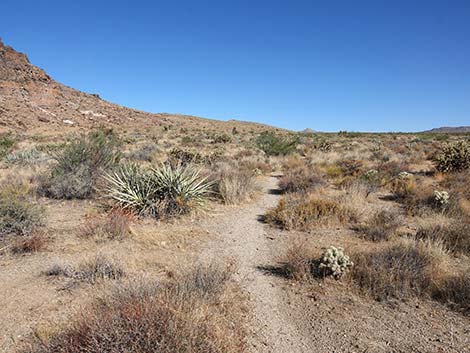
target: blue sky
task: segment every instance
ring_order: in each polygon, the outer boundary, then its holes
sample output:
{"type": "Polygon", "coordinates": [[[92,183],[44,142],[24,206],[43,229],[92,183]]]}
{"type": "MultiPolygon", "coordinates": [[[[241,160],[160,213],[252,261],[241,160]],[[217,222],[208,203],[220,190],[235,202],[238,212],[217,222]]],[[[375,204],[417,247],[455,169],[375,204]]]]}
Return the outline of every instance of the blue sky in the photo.
{"type": "Polygon", "coordinates": [[[470,125],[470,0],[407,0],[255,1],[204,1],[97,1],[46,1],[2,0],[1,10],[0,35],[5,43],[27,53],[32,63],[43,68],[57,80],[80,90],[99,94],[107,100],[146,111],[181,113],[226,120],[233,119],[256,121],[296,130],[308,127],[324,131],[416,131],[444,125],[470,125]]]}

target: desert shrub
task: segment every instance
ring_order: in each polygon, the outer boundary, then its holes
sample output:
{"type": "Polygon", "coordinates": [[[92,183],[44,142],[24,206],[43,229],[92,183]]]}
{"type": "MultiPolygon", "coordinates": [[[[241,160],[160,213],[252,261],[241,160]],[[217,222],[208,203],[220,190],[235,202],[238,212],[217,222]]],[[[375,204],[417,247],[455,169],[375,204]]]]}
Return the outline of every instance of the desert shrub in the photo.
{"type": "Polygon", "coordinates": [[[295,151],[299,142],[298,137],[288,137],[277,135],[273,132],[263,132],[257,137],[256,142],[257,146],[268,155],[273,156],[286,155],[291,153],[295,151]]]}
{"type": "Polygon", "coordinates": [[[466,314],[470,314],[470,269],[467,268],[466,271],[462,271],[453,275],[446,277],[441,285],[437,288],[433,294],[433,298],[446,304],[456,310],[461,311],[466,314]]]}
{"type": "Polygon", "coordinates": [[[10,135],[4,134],[5,135],[0,135],[0,159],[6,156],[12,149],[15,146],[16,142],[10,135]]]}
{"type": "Polygon", "coordinates": [[[31,235],[22,237],[15,238],[11,245],[11,251],[15,254],[20,254],[36,252],[43,250],[46,246],[49,239],[45,235],[45,234],[41,232],[37,232],[31,235]]]}
{"type": "Polygon", "coordinates": [[[214,143],[230,143],[232,141],[232,137],[230,135],[226,134],[219,134],[214,137],[212,141],[214,143]]]}
{"type": "Polygon", "coordinates": [[[446,256],[444,251],[433,243],[403,239],[395,243],[386,243],[383,247],[367,252],[356,254],[353,258],[355,265],[352,274],[354,280],[362,289],[376,299],[381,300],[392,298],[404,298],[414,296],[430,296],[440,284],[443,277],[444,263],[446,256]]]}
{"type": "Polygon", "coordinates": [[[47,161],[47,157],[42,154],[38,149],[32,148],[32,149],[14,152],[12,152],[5,156],[5,162],[9,164],[19,165],[24,166],[38,164],[47,161]]]}
{"type": "Polygon", "coordinates": [[[127,157],[132,160],[141,161],[151,162],[158,151],[158,146],[154,143],[146,143],[129,153],[127,157]]]}
{"type": "Polygon", "coordinates": [[[322,177],[318,171],[311,167],[303,166],[292,169],[287,169],[284,173],[279,182],[279,188],[283,193],[304,192],[309,191],[323,184],[322,177]]]}
{"type": "Polygon", "coordinates": [[[431,224],[427,226],[423,226],[418,229],[416,236],[419,239],[427,239],[440,242],[450,251],[470,255],[470,224],[460,220],[454,221],[448,224],[431,224]]]}
{"type": "Polygon", "coordinates": [[[168,155],[168,163],[175,166],[179,165],[186,166],[190,164],[200,164],[204,162],[204,157],[198,152],[194,150],[189,150],[177,148],[173,148],[168,155]]]}
{"type": "Polygon", "coordinates": [[[460,141],[458,142],[445,144],[440,152],[436,155],[435,161],[436,169],[441,172],[457,172],[465,170],[470,168],[470,143],[467,141],[460,141]]]}
{"type": "Polygon", "coordinates": [[[203,203],[210,192],[212,183],[200,175],[200,171],[189,166],[181,166],[163,165],[157,169],[153,168],[146,172],[135,165],[128,165],[122,167],[114,173],[104,176],[107,182],[106,191],[108,197],[124,209],[128,209],[142,216],[148,215],[157,218],[162,218],[184,214],[203,203]]]}
{"type": "Polygon", "coordinates": [[[330,246],[323,253],[319,262],[319,269],[323,272],[325,276],[332,276],[337,279],[341,278],[341,277],[347,273],[354,264],[353,263],[348,256],[344,253],[344,249],[339,247],[330,246]]]}
{"type": "Polygon", "coordinates": [[[406,172],[401,172],[398,176],[393,179],[389,184],[390,189],[396,198],[403,199],[408,197],[413,194],[416,189],[416,183],[415,179],[413,175],[406,172]]]}
{"type": "Polygon", "coordinates": [[[338,162],[338,165],[342,172],[342,175],[347,176],[356,176],[362,172],[363,166],[363,161],[355,159],[343,159],[338,162]]]}
{"type": "Polygon", "coordinates": [[[39,193],[50,198],[61,199],[83,199],[91,197],[99,180],[103,173],[115,166],[120,158],[120,153],[118,150],[118,142],[113,134],[99,130],[89,133],[86,137],[82,137],[69,143],[63,150],[54,156],[55,163],[49,171],[40,178],[39,193]]]}
{"type": "Polygon", "coordinates": [[[359,230],[364,233],[365,237],[370,240],[375,241],[380,241],[389,240],[394,234],[399,227],[401,223],[401,218],[398,212],[393,210],[380,210],[373,215],[368,221],[367,224],[360,226],[359,230]]]}
{"type": "Polygon", "coordinates": [[[122,267],[117,261],[108,259],[108,258],[102,255],[98,255],[82,263],[75,267],[75,266],[55,264],[44,273],[48,276],[62,276],[78,282],[85,282],[93,284],[100,280],[114,280],[119,279],[125,275],[125,273],[122,267]]]}
{"type": "Polygon", "coordinates": [[[244,309],[240,298],[228,283],[232,271],[211,266],[199,266],[194,269],[166,283],[142,282],[133,282],[117,285],[106,295],[92,303],[87,309],[79,311],[73,321],[49,337],[37,338],[23,353],[83,353],[120,353],[124,352],[143,353],[217,353],[221,352],[232,353],[247,352],[246,332],[241,313],[244,309]]]}
{"type": "Polygon", "coordinates": [[[315,195],[306,195],[290,194],[282,198],[276,207],[268,211],[265,218],[268,223],[277,225],[284,229],[289,230],[293,229],[302,230],[311,230],[313,227],[325,224],[342,224],[355,220],[355,215],[350,209],[345,207],[334,200],[320,198],[315,195]]]}
{"type": "Polygon", "coordinates": [[[112,210],[103,217],[95,217],[88,220],[87,222],[82,228],[80,233],[81,237],[88,238],[93,237],[99,239],[116,239],[120,240],[130,236],[131,234],[131,230],[130,226],[134,216],[128,212],[117,208],[112,210]]]}
{"type": "Polygon", "coordinates": [[[14,188],[6,188],[6,187],[0,190],[0,238],[11,235],[18,236],[29,236],[43,224],[44,213],[42,208],[30,202],[22,189],[14,188]]]}
{"type": "Polygon", "coordinates": [[[232,164],[226,164],[224,165],[219,165],[218,170],[212,178],[214,182],[213,182],[215,194],[226,204],[236,204],[248,199],[254,195],[259,189],[256,179],[255,171],[251,171],[247,169],[239,169],[239,166],[232,164]]]}

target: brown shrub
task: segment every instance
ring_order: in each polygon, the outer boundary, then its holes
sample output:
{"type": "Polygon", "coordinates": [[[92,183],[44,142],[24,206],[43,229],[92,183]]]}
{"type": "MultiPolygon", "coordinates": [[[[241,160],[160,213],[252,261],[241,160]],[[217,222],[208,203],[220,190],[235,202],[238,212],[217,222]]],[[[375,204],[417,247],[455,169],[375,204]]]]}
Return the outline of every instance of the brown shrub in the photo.
{"type": "Polygon", "coordinates": [[[377,300],[383,300],[391,298],[404,298],[414,296],[430,296],[442,285],[444,276],[446,255],[441,248],[430,242],[416,241],[408,239],[403,239],[395,243],[388,243],[383,247],[369,252],[356,254],[352,259],[355,264],[352,274],[354,281],[367,293],[377,300]]]}
{"type": "Polygon", "coordinates": [[[176,278],[168,283],[141,282],[117,285],[108,295],[92,304],[87,310],[80,311],[75,319],[66,327],[47,338],[37,338],[22,352],[39,353],[51,353],[55,352],[70,353],[120,353],[124,352],[143,353],[174,353],[222,352],[233,353],[246,352],[247,348],[245,338],[246,334],[241,316],[243,308],[238,290],[230,290],[228,280],[233,270],[210,266],[198,266],[192,271],[176,278]]]}
{"type": "Polygon", "coordinates": [[[433,295],[434,299],[447,304],[452,308],[456,310],[461,311],[467,314],[470,314],[470,269],[467,270],[446,278],[440,288],[437,288],[433,295]]]}
{"type": "Polygon", "coordinates": [[[320,198],[315,195],[307,195],[291,194],[282,198],[276,207],[268,211],[266,215],[266,221],[279,226],[284,229],[289,230],[294,229],[307,231],[314,227],[319,225],[342,224],[355,220],[355,216],[352,211],[334,200],[320,198]]]}
{"type": "Polygon", "coordinates": [[[26,253],[37,252],[43,250],[47,246],[48,238],[43,234],[45,233],[37,232],[29,236],[16,238],[13,242],[11,246],[11,251],[16,254],[21,254],[26,253]]]}
{"type": "Polygon", "coordinates": [[[48,276],[62,276],[78,282],[85,282],[93,284],[100,280],[114,280],[119,279],[125,275],[125,273],[121,265],[115,260],[111,260],[102,255],[99,255],[82,263],[75,267],[68,265],[62,265],[56,264],[44,273],[48,276]]]}
{"type": "Polygon", "coordinates": [[[365,234],[366,239],[374,241],[378,241],[389,240],[394,234],[400,225],[401,219],[400,215],[397,211],[387,210],[380,210],[373,215],[368,221],[368,223],[364,225],[359,227],[359,230],[365,234]]]}
{"type": "Polygon", "coordinates": [[[213,176],[214,182],[215,192],[222,200],[225,204],[236,204],[244,201],[254,196],[259,189],[259,187],[257,183],[255,174],[251,171],[246,169],[239,169],[239,166],[231,164],[232,165],[227,164],[223,165],[219,165],[219,171],[213,176]]]}
{"type": "Polygon", "coordinates": [[[417,239],[428,239],[440,242],[450,251],[470,255],[470,224],[463,221],[458,220],[447,224],[433,224],[419,228],[416,235],[417,239]]]}
{"type": "Polygon", "coordinates": [[[283,193],[303,192],[307,191],[312,190],[322,184],[322,178],[318,171],[315,170],[306,166],[286,170],[279,182],[279,188],[283,193]]]}
{"type": "Polygon", "coordinates": [[[98,239],[124,239],[132,234],[130,226],[135,217],[132,214],[124,210],[117,208],[113,209],[103,217],[94,217],[88,220],[86,224],[82,228],[80,232],[80,236],[86,238],[96,237],[98,239]]]}

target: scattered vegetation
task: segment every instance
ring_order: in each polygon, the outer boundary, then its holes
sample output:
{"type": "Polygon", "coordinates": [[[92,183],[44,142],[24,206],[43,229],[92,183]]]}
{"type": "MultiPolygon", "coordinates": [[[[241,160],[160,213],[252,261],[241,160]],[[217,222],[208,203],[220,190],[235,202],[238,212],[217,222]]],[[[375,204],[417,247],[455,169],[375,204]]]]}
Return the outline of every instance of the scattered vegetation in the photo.
{"type": "Polygon", "coordinates": [[[245,329],[240,315],[243,310],[240,296],[233,289],[229,291],[229,279],[232,273],[232,268],[212,265],[204,266],[200,265],[167,283],[139,282],[118,285],[104,298],[94,303],[86,310],[80,311],[72,322],[62,330],[46,338],[38,338],[24,353],[50,353],[54,352],[73,353],[85,352],[94,353],[108,352],[113,353],[127,352],[144,353],[160,352],[171,353],[199,353],[223,352],[232,353],[245,352],[247,348],[245,329]]]}

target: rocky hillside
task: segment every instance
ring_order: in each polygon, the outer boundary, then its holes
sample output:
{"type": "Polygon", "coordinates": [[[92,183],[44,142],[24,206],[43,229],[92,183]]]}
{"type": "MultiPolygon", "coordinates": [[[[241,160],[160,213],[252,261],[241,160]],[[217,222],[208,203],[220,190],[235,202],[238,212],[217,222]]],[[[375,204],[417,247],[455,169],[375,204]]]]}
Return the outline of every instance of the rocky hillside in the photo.
{"type": "Polygon", "coordinates": [[[461,126],[459,127],[443,127],[435,128],[427,131],[425,132],[432,133],[466,133],[470,132],[470,126],[461,126]]]}
{"type": "Polygon", "coordinates": [[[100,126],[108,126],[117,129],[145,129],[161,126],[168,126],[183,127],[187,129],[196,128],[209,128],[222,131],[229,131],[235,126],[239,131],[248,130],[263,130],[271,128],[260,124],[231,120],[227,122],[206,119],[197,117],[166,113],[152,114],[120,106],[101,99],[98,95],[85,93],[66,86],[54,80],[43,70],[31,64],[25,54],[17,52],[11,47],[4,45],[0,38],[0,131],[7,131],[11,130],[28,132],[37,131],[55,132],[59,133],[77,129],[85,129],[100,126]]]}

